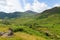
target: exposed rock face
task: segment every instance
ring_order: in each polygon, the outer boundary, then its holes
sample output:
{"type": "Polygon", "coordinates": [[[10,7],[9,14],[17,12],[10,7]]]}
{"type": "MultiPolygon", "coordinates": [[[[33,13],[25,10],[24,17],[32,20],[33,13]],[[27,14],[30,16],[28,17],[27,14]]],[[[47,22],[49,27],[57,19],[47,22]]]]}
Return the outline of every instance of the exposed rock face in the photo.
{"type": "Polygon", "coordinates": [[[8,31],[8,36],[12,36],[13,35],[13,31],[10,27],[8,31]]]}
{"type": "Polygon", "coordinates": [[[0,36],[2,36],[4,33],[5,32],[0,32],[0,36]]]}
{"type": "Polygon", "coordinates": [[[8,37],[13,35],[13,31],[10,27],[8,30],[8,32],[0,32],[0,36],[4,37],[8,37]]]}

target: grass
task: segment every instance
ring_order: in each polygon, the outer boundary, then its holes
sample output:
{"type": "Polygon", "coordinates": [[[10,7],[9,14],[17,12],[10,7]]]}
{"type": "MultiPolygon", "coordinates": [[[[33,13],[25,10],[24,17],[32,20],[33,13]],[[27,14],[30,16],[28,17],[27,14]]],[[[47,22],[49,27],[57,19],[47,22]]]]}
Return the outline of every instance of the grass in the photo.
{"type": "Polygon", "coordinates": [[[57,13],[58,11],[55,13],[55,12],[53,12],[51,13],[51,10],[50,13],[42,13],[42,15],[37,15],[37,17],[36,18],[34,17],[34,18],[26,17],[26,18],[16,18],[16,19],[11,19],[10,20],[8,19],[8,22],[7,19],[5,21],[2,20],[2,21],[0,21],[0,31],[3,31],[3,32],[7,31],[9,27],[12,28],[14,32],[14,35],[13,36],[9,38],[7,37],[8,38],[0,37],[0,40],[60,40],[60,13],[57,13]],[[52,36],[48,36],[45,33],[50,34],[50,33],[53,34],[52,36]],[[53,37],[53,39],[50,38],[53,37]],[[46,32],[46,31],[48,31],[46,32]],[[2,22],[3,22],[3,23],[2,22]],[[9,23],[9,24],[8,24],[9,23]],[[48,32],[48,33],[47,32],[48,32]]]}
{"type": "MultiPolygon", "coordinates": [[[[2,36],[1,35],[0,40],[46,40],[46,38],[39,36],[35,35],[31,35],[27,33],[23,32],[15,32],[13,36],[12,37],[8,37],[2,36]]],[[[7,32],[8,28],[7,27],[5,28],[1,27],[0,30],[0,31],[5,32],[7,32]],[[2,29],[2,30],[1,31],[1,29],[2,29]]],[[[28,31],[29,31],[29,30],[28,29],[28,31]]],[[[33,33],[34,33],[34,32],[33,31],[33,33]]]]}
{"type": "Polygon", "coordinates": [[[24,26],[15,26],[11,25],[9,26],[5,25],[4,27],[4,25],[0,27],[0,31],[3,32],[7,32],[9,27],[12,27],[13,30],[17,32],[14,32],[14,35],[11,37],[3,37],[5,36],[1,37],[0,36],[0,40],[47,40],[49,39],[45,37],[47,36],[43,36],[45,35],[41,33],[28,27],[24,26]],[[18,29],[19,29],[19,30],[18,31],[18,29]],[[22,29],[24,30],[21,30],[22,29]]]}

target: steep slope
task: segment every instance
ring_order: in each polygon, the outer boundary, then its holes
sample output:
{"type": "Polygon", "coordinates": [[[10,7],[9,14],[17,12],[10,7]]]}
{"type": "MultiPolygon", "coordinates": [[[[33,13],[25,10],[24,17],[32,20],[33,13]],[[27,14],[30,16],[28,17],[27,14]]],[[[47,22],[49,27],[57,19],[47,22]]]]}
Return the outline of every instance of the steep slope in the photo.
{"type": "Polygon", "coordinates": [[[50,38],[52,37],[52,39],[60,40],[60,7],[54,7],[54,8],[46,10],[43,12],[39,14],[38,14],[31,20],[24,25],[26,25],[33,29],[43,33],[50,38]],[[45,34],[46,33],[48,34],[45,34]]]}
{"type": "Polygon", "coordinates": [[[37,15],[37,19],[41,21],[39,22],[42,24],[52,24],[50,26],[57,24],[59,25],[60,23],[59,19],[60,21],[60,7],[56,7],[45,11],[39,15],[37,15]]]}
{"type": "Polygon", "coordinates": [[[36,20],[34,21],[36,25],[38,25],[35,29],[35,30],[39,30],[43,32],[44,34],[44,32],[48,32],[48,34],[53,34],[54,38],[58,39],[59,40],[60,38],[60,7],[55,7],[51,9],[45,11],[40,14],[39,13],[36,17],[36,20]],[[42,27],[43,27],[43,28],[42,29],[42,27]]]}
{"type": "Polygon", "coordinates": [[[36,15],[40,17],[37,17],[41,19],[42,18],[46,18],[51,15],[58,14],[60,14],[60,7],[54,7],[54,8],[46,10],[40,14],[36,15]]]}

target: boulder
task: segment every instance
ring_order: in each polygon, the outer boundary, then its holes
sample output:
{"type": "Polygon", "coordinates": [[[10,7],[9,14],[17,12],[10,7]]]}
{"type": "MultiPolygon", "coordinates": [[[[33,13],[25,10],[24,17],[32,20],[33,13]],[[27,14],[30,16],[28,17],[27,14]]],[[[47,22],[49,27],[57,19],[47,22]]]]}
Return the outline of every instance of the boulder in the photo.
{"type": "Polygon", "coordinates": [[[1,36],[4,37],[11,37],[13,35],[13,31],[10,27],[8,30],[8,32],[5,32],[3,35],[1,32],[1,36]]]}
{"type": "Polygon", "coordinates": [[[8,36],[12,36],[13,34],[13,30],[10,28],[9,27],[7,34],[8,36]]]}
{"type": "Polygon", "coordinates": [[[4,33],[5,32],[0,32],[0,36],[2,36],[4,33]]]}

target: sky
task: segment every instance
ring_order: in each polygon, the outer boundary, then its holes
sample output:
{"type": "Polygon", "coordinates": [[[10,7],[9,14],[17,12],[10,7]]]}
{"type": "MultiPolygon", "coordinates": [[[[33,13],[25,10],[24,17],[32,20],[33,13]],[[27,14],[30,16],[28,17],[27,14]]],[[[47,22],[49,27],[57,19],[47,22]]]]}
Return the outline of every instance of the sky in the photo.
{"type": "Polygon", "coordinates": [[[9,12],[13,12],[17,11],[22,12],[29,10],[37,12],[41,12],[48,9],[52,8],[57,6],[58,8],[60,5],[60,0],[0,0],[0,11],[3,11],[9,13],[9,12]]]}

